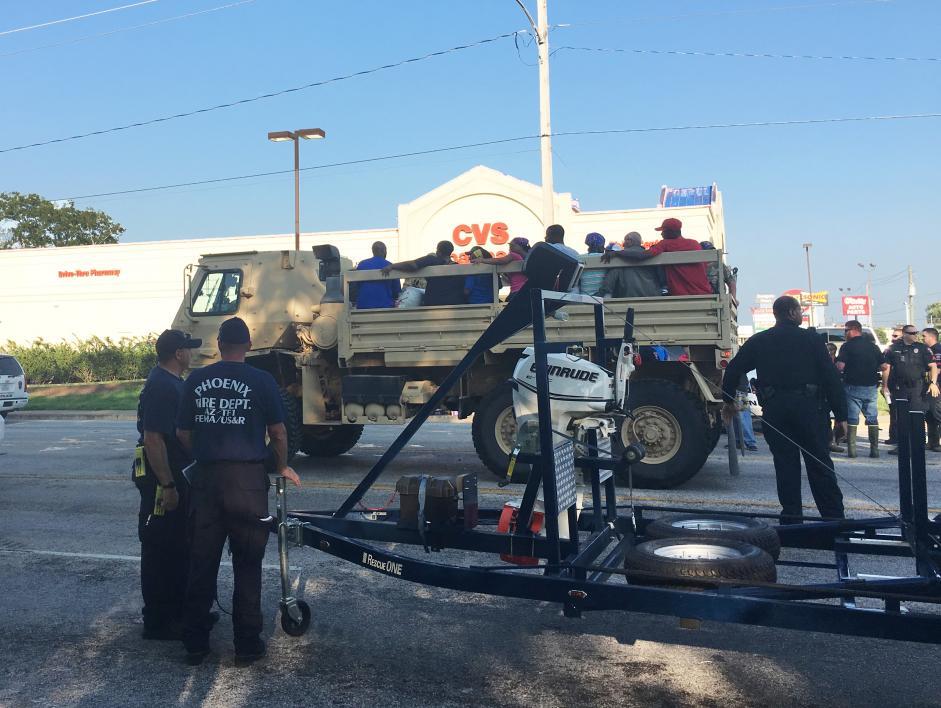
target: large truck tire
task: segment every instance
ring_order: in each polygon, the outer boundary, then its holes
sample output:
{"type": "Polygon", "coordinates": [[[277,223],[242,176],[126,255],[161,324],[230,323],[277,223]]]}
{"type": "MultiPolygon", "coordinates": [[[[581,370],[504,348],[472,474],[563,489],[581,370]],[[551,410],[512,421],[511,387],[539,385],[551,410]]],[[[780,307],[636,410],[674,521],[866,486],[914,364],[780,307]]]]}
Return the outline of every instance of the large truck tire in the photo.
{"type": "Polygon", "coordinates": [[[765,551],[775,559],[779,558],[781,547],[778,533],[766,521],[746,517],[716,514],[687,514],[657,518],[645,527],[645,535],[651,539],[674,538],[680,537],[738,541],[753,545],[765,551]]]}
{"type": "Polygon", "coordinates": [[[301,401],[286,390],[282,388],[280,393],[285,416],[284,423],[287,434],[287,462],[289,463],[295,456],[300,448],[302,431],[301,414],[301,401]]]}
{"type": "Polygon", "coordinates": [[[738,541],[684,537],[647,541],[627,550],[625,554],[625,565],[630,581],[645,584],[669,584],[669,579],[705,580],[716,579],[768,582],[776,582],[776,567],[773,558],[763,550],[753,545],[738,541]],[[631,569],[661,577],[630,576],[631,569]]]}
{"type": "Polygon", "coordinates": [[[495,388],[481,399],[475,411],[472,426],[472,436],[475,449],[480,459],[489,470],[502,479],[506,475],[510,455],[515,445],[517,428],[514,410],[511,384],[505,383],[495,388]]]}
{"type": "Polygon", "coordinates": [[[302,429],[300,448],[307,456],[324,458],[339,456],[353,448],[359,440],[363,432],[364,425],[338,425],[334,426],[318,425],[304,425],[302,429]]]}
{"type": "MultiPolygon", "coordinates": [[[[625,446],[638,440],[646,447],[646,458],[633,466],[633,482],[635,487],[651,489],[664,489],[676,487],[691,478],[701,469],[713,448],[714,433],[710,431],[704,403],[672,382],[659,379],[642,379],[630,383],[627,405],[635,417],[626,419],[622,427],[620,436],[615,438],[615,452],[623,450],[625,446]]],[[[626,483],[626,474],[620,480],[626,483]]]]}

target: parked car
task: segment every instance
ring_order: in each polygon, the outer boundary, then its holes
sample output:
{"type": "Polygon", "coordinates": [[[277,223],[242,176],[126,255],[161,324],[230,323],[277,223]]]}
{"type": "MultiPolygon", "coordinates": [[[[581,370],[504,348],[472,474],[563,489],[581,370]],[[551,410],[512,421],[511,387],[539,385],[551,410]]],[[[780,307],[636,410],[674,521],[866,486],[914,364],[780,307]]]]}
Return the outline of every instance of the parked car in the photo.
{"type": "MultiPolygon", "coordinates": [[[[843,326],[827,327],[817,327],[816,330],[824,339],[827,343],[834,343],[838,350],[845,342],[845,332],[843,326]]],[[[881,344],[875,331],[869,327],[863,327],[863,336],[869,335],[879,348],[883,350],[885,345],[881,344]]]]}
{"type": "Polygon", "coordinates": [[[23,369],[15,357],[10,355],[0,354],[0,416],[5,418],[9,412],[23,408],[27,405],[29,397],[26,377],[23,369]]]}

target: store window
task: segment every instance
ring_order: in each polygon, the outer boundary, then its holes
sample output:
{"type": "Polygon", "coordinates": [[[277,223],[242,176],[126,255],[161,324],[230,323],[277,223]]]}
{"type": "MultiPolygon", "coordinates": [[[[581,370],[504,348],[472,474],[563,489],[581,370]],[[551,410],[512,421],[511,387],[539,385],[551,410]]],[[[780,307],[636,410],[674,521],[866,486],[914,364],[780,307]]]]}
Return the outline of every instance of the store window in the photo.
{"type": "Polygon", "coordinates": [[[238,310],[240,294],[240,288],[243,276],[241,270],[225,270],[223,271],[211,271],[206,273],[194,295],[191,308],[194,315],[222,315],[233,314],[238,310]]]}

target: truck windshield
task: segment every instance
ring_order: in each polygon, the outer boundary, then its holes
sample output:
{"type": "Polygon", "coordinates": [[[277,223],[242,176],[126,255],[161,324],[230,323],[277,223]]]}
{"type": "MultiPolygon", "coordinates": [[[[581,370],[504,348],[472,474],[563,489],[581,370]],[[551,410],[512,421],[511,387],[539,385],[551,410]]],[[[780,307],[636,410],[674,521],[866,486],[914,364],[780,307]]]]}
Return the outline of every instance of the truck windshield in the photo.
{"type": "Polygon", "coordinates": [[[234,313],[238,310],[242,272],[238,270],[208,271],[194,292],[191,309],[193,314],[210,315],[222,315],[234,313]]]}

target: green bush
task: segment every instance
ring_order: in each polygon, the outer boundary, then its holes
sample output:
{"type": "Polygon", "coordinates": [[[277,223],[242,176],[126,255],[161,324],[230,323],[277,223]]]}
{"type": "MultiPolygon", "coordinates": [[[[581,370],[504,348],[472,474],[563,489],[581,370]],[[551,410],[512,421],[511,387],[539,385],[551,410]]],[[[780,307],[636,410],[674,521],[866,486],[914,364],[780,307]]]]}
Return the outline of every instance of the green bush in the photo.
{"type": "Polygon", "coordinates": [[[156,336],[122,338],[116,342],[108,338],[93,337],[86,340],[53,343],[38,339],[27,347],[8,340],[3,351],[16,357],[25,371],[30,383],[39,384],[83,383],[123,380],[144,379],[156,362],[155,343],[156,336]]]}

